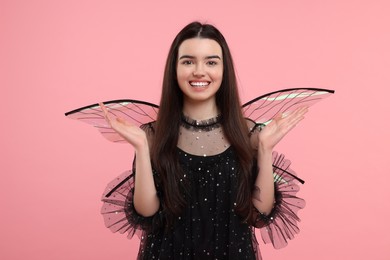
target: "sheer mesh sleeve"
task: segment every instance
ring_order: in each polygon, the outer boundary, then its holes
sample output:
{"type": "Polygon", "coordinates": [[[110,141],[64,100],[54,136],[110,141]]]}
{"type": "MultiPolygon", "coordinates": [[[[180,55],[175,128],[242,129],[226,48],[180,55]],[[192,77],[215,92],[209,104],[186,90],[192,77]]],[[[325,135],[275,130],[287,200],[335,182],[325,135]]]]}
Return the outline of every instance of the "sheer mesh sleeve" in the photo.
{"type": "MultiPolygon", "coordinates": [[[[102,196],[103,205],[101,209],[101,214],[103,215],[105,226],[113,232],[117,232],[123,234],[127,234],[127,238],[132,238],[136,232],[139,236],[144,231],[149,232],[162,226],[162,219],[161,208],[154,216],[148,217],[144,217],[138,214],[134,207],[133,199],[134,191],[134,184],[136,168],[134,159],[132,171],[127,171],[123,173],[108,184],[102,196]]],[[[161,197],[160,187],[157,173],[153,170],[153,175],[158,196],[161,197]]],[[[146,131],[152,131],[151,125],[145,125],[141,127],[146,131]]]]}
{"type": "Polygon", "coordinates": [[[295,235],[299,233],[298,222],[301,222],[296,212],[305,207],[305,201],[301,198],[297,197],[296,195],[299,190],[298,181],[295,177],[295,172],[290,167],[290,161],[286,159],[283,154],[279,155],[274,151],[273,156],[274,183],[275,185],[275,201],[273,209],[269,215],[265,215],[259,212],[258,213],[255,226],[259,228],[264,243],[272,243],[275,249],[282,248],[286,246],[289,240],[293,239],[295,235]]]}
{"type": "MultiPolygon", "coordinates": [[[[300,220],[297,214],[299,210],[305,208],[305,202],[303,199],[296,196],[299,190],[299,183],[304,183],[304,181],[297,177],[296,173],[290,168],[291,162],[283,155],[273,151],[273,168],[275,191],[275,200],[273,209],[269,215],[265,215],[257,211],[255,227],[260,228],[261,237],[264,243],[272,243],[275,249],[283,248],[288,244],[288,240],[293,239],[299,232],[298,223],[300,220]]],[[[253,143],[258,143],[257,135],[258,131],[261,131],[261,127],[259,127],[252,132],[251,141],[253,143]]]]}

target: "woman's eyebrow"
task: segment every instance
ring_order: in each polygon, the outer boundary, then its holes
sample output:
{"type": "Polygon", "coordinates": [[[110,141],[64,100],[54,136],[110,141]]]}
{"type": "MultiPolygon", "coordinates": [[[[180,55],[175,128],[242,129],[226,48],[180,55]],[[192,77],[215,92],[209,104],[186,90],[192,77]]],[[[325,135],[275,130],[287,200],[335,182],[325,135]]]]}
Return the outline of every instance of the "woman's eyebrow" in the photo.
{"type": "Polygon", "coordinates": [[[206,59],[214,59],[214,58],[222,60],[221,59],[218,55],[212,55],[210,56],[206,56],[206,59]]]}
{"type": "MultiPolygon", "coordinates": [[[[187,55],[182,55],[179,59],[179,60],[187,58],[190,59],[195,59],[195,56],[187,55]]],[[[206,56],[205,59],[213,59],[215,58],[221,60],[221,58],[217,55],[213,55],[209,56],[206,56]]]]}

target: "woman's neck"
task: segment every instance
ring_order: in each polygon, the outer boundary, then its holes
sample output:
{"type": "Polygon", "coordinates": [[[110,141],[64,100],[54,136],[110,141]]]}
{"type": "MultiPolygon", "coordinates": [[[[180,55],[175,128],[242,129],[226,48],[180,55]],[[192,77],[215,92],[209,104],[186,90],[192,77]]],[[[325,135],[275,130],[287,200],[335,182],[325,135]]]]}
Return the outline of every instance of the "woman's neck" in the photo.
{"type": "Polygon", "coordinates": [[[211,100],[209,101],[195,102],[191,102],[185,101],[183,105],[183,114],[188,117],[194,120],[204,120],[209,119],[215,117],[219,114],[219,111],[215,102],[215,100],[211,100]]]}

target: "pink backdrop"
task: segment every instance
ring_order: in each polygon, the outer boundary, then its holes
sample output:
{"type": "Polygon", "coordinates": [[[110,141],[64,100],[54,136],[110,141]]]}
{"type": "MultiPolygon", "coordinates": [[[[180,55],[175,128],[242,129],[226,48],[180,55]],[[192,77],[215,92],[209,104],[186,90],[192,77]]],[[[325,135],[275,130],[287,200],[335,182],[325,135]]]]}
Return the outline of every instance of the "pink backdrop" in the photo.
{"type": "Polygon", "coordinates": [[[336,95],[314,106],[305,120],[277,147],[293,161],[294,168],[306,181],[301,194],[307,200],[307,207],[300,215],[302,219],[301,234],[284,249],[275,251],[270,245],[261,246],[264,259],[390,259],[389,219],[390,169],[388,162],[389,137],[390,53],[390,3],[385,0],[328,0],[242,1],[238,4],[228,4],[226,0],[170,1],[127,1],[79,0],[62,1],[40,0],[1,0],[0,12],[1,160],[0,259],[134,259],[139,241],[131,240],[105,229],[100,212],[100,196],[106,184],[114,177],[130,167],[133,152],[129,145],[115,145],[106,141],[91,127],[64,117],[63,112],[99,101],[123,98],[143,99],[158,103],[164,62],[171,40],[183,26],[194,20],[206,21],[215,24],[225,34],[233,53],[239,78],[242,101],[246,101],[257,95],[279,89],[294,87],[322,87],[336,90],[336,95]]]}

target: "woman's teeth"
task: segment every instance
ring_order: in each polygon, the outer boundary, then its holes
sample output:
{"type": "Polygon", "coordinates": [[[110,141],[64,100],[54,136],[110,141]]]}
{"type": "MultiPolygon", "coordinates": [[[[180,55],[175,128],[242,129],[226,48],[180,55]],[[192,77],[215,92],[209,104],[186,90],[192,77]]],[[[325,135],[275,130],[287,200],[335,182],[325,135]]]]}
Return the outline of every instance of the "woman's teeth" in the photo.
{"type": "Polygon", "coordinates": [[[194,87],[204,87],[209,85],[209,82],[190,82],[190,85],[194,87]]]}

